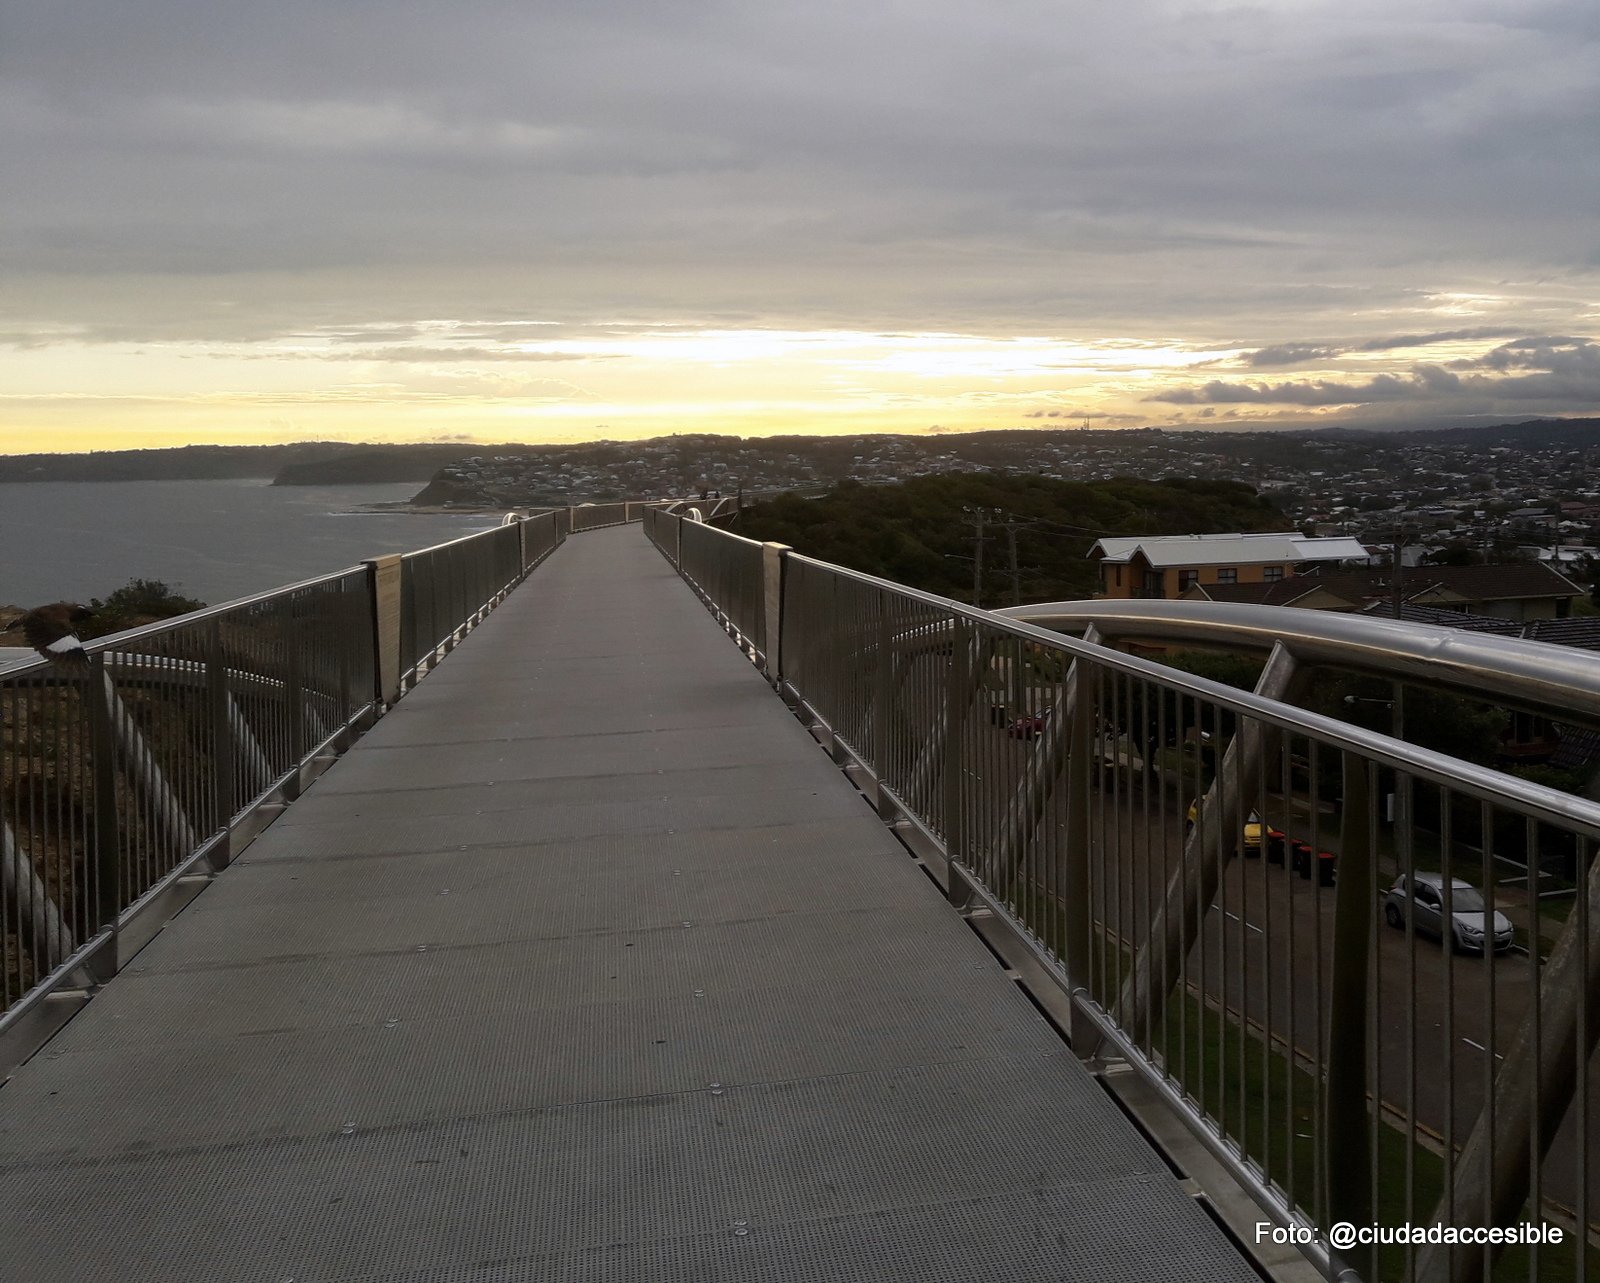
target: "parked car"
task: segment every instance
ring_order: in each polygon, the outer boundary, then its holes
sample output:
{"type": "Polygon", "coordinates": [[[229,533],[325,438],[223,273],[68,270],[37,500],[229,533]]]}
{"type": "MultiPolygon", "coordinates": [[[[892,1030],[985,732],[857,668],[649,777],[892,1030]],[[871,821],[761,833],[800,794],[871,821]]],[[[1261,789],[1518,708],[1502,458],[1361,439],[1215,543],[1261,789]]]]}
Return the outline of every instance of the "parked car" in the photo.
{"type": "MultiPolygon", "coordinates": [[[[1270,862],[1282,864],[1284,859],[1285,833],[1263,822],[1258,812],[1251,809],[1242,827],[1242,835],[1244,854],[1247,858],[1258,858],[1261,854],[1264,840],[1270,862]]],[[[1188,807],[1185,824],[1185,834],[1197,823],[1199,800],[1195,799],[1188,807]]]]}
{"type": "Polygon", "coordinates": [[[1052,712],[1052,707],[1046,706],[1036,712],[1020,716],[1013,720],[1007,733],[1013,738],[1030,739],[1042,732],[1052,712]]]}
{"type": "MultiPolygon", "coordinates": [[[[1485,900],[1477,889],[1461,879],[1452,879],[1450,886],[1450,912],[1449,943],[1458,950],[1483,953],[1491,935],[1496,952],[1510,948],[1515,936],[1513,923],[1496,909],[1491,925],[1485,900]]],[[[1437,873],[1416,873],[1410,878],[1412,893],[1408,896],[1406,875],[1399,877],[1384,897],[1384,917],[1393,928],[1405,929],[1408,905],[1415,930],[1445,939],[1444,912],[1444,878],[1437,873]]]]}

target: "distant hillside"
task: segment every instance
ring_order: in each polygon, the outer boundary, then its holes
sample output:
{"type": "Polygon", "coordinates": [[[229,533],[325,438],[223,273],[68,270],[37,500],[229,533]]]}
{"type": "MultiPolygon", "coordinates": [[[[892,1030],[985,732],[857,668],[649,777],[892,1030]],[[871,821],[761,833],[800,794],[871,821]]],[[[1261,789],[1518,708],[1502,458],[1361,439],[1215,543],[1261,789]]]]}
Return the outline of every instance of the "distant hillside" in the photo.
{"type": "Polygon", "coordinates": [[[486,449],[528,451],[538,447],[484,447],[460,443],[399,445],[340,442],[306,442],[271,446],[201,445],[164,449],[0,456],[0,482],[195,480],[269,478],[282,485],[349,484],[426,481],[441,467],[467,453],[486,449]]]}
{"type": "Polygon", "coordinates": [[[372,484],[428,481],[442,467],[481,447],[459,444],[419,444],[411,445],[346,447],[346,453],[285,465],[275,476],[274,485],[372,484]]]}
{"type": "Polygon", "coordinates": [[[271,446],[228,446],[202,445],[163,449],[94,452],[79,454],[40,454],[0,456],[0,482],[190,480],[274,477],[284,466],[326,457],[357,448],[347,443],[310,442],[271,446]]]}
{"type": "Polygon", "coordinates": [[[1489,426],[1444,429],[1429,433],[1426,439],[1429,443],[1442,441],[1454,444],[1483,446],[1487,445],[1535,449],[1578,448],[1596,444],[1600,433],[1600,418],[1564,418],[1535,420],[1489,426]]]}
{"type": "Polygon", "coordinates": [[[1093,483],[991,473],[916,477],[901,483],[871,486],[847,481],[815,500],[789,494],[752,506],[741,515],[738,532],[748,537],[787,543],[800,552],[958,600],[972,601],[974,528],[965,509],[987,508],[984,605],[1003,605],[1010,601],[1010,562],[1004,521],[1014,519],[1023,602],[1078,598],[1092,594],[1097,578],[1085,555],[1098,537],[1111,534],[1167,534],[1282,529],[1286,519],[1249,486],[1233,481],[1115,479],[1093,483]]]}
{"type": "MultiPolygon", "coordinates": [[[[936,458],[977,468],[1055,472],[1067,456],[1087,463],[1093,456],[1167,450],[1166,468],[1181,454],[1260,465],[1312,469],[1355,467],[1374,450],[1445,444],[1466,448],[1571,449],[1600,444],[1600,419],[1562,419],[1389,433],[1343,429],[1230,432],[1210,430],[1015,428],[957,433],[750,437],[697,433],[626,442],[598,441],[566,445],[308,442],[269,446],[197,445],[170,449],[0,456],[0,482],[271,478],[283,485],[444,482],[416,501],[496,505],[585,500],[614,494],[689,493],[702,487],[760,489],[837,481],[884,455],[878,475],[896,475],[896,468],[936,458]],[[444,471],[465,460],[476,464],[457,477],[444,471]]],[[[1115,469],[1139,470],[1138,459],[1117,461],[1115,469]]]]}

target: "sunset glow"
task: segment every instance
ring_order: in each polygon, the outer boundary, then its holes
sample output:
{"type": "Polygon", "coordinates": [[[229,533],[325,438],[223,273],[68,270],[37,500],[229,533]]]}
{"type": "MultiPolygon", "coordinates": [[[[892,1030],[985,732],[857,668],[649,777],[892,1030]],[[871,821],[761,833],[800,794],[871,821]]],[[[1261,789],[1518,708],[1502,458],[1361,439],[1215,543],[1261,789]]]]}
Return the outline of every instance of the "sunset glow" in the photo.
{"type": "Polygon", "coordinates": [[[1593,88],[1600,76],[1590,8],[1570,0],[1529,7],[1421,0],[1275,0],[1253,6],[1166,3],[1087,7],[1066,24],[1053,7],[1018,0],[991,14],[938,2],[914,23],[881,4],[769,13],[711,4],[683,30],[648,6],[465,6],[397,15],[219,4],[197,25],[183,5],[105,6],[92,24],[46,8],[8,33],[0,212],[8,231],[0,296],[0,450],[37,451],[314,438],[566,441],[705,430],[745,435],[1061,426],[1253,426],[1337,422],[1396,428],[1600,412],[1600,274],[1593,253],[1593,88]]]}

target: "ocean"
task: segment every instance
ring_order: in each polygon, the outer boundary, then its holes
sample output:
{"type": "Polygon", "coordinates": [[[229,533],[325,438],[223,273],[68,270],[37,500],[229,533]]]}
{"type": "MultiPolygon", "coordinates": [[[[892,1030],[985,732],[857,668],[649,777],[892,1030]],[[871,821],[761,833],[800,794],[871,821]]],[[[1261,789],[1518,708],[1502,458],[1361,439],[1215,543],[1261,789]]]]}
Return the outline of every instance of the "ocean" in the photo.
{"type": "Polygon", "coordinates": [[[32,606],[63,599],[81,601],[104,596],[135,578],[161,580],[185,595],[216,604],[352,565],[366,557],[414,550],[498,525],[500,514],[422,514],[360,511],[360,505],[407,500],[421,484],[275,487],[263,480],[0,484],[0,605],[32,606]]]}

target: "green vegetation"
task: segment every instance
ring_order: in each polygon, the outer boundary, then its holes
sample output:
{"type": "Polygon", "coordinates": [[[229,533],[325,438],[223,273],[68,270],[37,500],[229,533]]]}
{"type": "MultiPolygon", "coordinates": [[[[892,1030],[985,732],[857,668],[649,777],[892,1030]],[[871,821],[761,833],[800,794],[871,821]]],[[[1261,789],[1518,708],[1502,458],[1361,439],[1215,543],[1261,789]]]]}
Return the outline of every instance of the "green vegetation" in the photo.
{"type": "Polygon", "coordinates": [[[1158,657],[1159,662],[1190,674],[1244,690],[1254,690],[1266,661],[1256,656],[1198,650],[1170,651],[1158,657]]]}
{"type": "Polygon", "coordinates": [[[185,597],[164,582],[136,578],[108,595],[105,599],[93,598],[88,604],[93,616],[80,627],[79,635],[86,638],[103,636],[199,610],[207,604],[202,601],[185,597]]]}
{"type": "MultiPolygon", "coordinates": [[[[346,453],[289,463],[276,473],[273,484],[280,486],[307,485],[343,485],[424,482],[433,477],[436,471],[467,456],[482,453],[500,453],[508,448],[458,443],[418,443],[392,446],[379,445],[346,447],[346,453]]],[[[524,453],[529,449],[521,446],[509,448],[524,453]]]]}
{"type": "MultiPolygon", "coordinates": [[[[1167,1002],[1158,1025],[1135,1033],[1148,1035],[1148,1050],[1192,1102],[1240,1147],[1249,1162],[1312,1219],[1328,1194],[1319,1168],[1331,1139],[1326,1132],[1325,1081],[1278,1035],[1269,1040],[1259,1025],[1203,993],[1191,982],[1179,986],[1167,1002]]],[[[1443,1139],[1420,1125],[1413,1130],[1393,1102],[1367,1115],[1368,1145],[1377,1147],[1371,1201],[1373,1221],[1385,1226],[1429,1223],[1447,1188],[1443,1139]]],[[[1492,1277],[1502,1283],[1519,1283],[1532,1278],[1562,1283],[1577,1279],[1575,1242],[1570,1232],[1564,1245],[1540,1247],[1535,1268],[1530,1247],[1509,1247],[1496,1254],[1492,1277]]],[[[1013,912],[1056,955],[1067,928],[1065,906],[1055,893],[1035,883],[1013,888],[1013,912]]],[[[1133,951],[1102,931],[1095,944],[1096,998],[1110,1006],[1133,968],[1133,951]]],[[[1376,1249],[1374,1283],[1408,1279],[1408,1255],[1418,1249],[1386,1244],[1376,1249]]],[[[1351,1257],[1358,1266],[1370,1268],[1374,1260],[1368,1249],[1358,1249],[1351,1257]]],[[[1550,1212],[1528,1206],[1518,1220],[1545,1220],[1550,1212]]]]}
{"type": "Polygon", "coordinates": [[[984,605],[1003,604],[1011,596],[1007,534],[992,511],[997,509],[1016,520],[1020,599],[1026,601],[1082,598],[1097,587],[1096,569],[1085,555],[1099,536],[1120,534],[1161,534],[1274,529],[1285,521],[1270,503],[1241,482],[1174,479],[1155,482],[1124,478],[1092,483],[1061,481],[1037,476],[983,472],[919,477],[894,484],[869,486],[847,481],[813,500],[788,493],[744,511],[738,531],[748,537],[788,543],[800,552],[958,600],[973,600],[973,529],[963,509],[990,509],[985,552],[984,605]]]}

